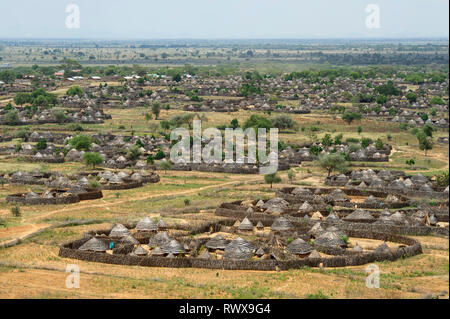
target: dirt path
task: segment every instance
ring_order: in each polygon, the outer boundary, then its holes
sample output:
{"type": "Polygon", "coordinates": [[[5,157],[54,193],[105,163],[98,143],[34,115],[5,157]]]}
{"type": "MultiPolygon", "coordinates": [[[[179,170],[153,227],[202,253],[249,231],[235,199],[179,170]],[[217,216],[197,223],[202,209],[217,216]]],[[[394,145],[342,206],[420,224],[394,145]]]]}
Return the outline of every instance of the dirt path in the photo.
{"type": "MultiPolygon", "coordinates": [[[[215,184],[193,189],[177,192],[165,192],[157,194],[141,196],[112,202],[108,203],[103,200],[99,204],[85,205],[81,205],[77,207],[67,207],[42,214],[32,217],[22,219],[22,223],[32,222],[38,219],[43,219],[58,213],[65,212],[70,212],[77,211],[82,209],[97,208],[99,207],[108,209],[108,207],[129,202],[143,200],[160,197],[176,195],[183,195],[190,194],[213,188],[218,188],[228,186],[240,182],[248,183],[249,182],[260,180],[260,178],[255,178],[247,179],[244,181],[238,179],[228,182],[219,184],[215,184]]],[[[7,240],[0,242],[0,246],[7,245],[16,240],[23,240],[25,237],[37,232],[52,225],[50,224],[30,224],[6,228],[6,230],[0,230],[0,238],[6,238],[13,235],[12,239],[7,240]]]]}

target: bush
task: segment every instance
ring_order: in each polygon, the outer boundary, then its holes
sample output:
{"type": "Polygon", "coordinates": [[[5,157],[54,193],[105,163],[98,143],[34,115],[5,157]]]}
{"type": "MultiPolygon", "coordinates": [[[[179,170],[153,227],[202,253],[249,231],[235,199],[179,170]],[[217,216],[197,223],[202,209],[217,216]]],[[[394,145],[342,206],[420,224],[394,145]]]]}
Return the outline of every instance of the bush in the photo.
{"type": "Polygon", "coordinates": [[[375,146],[377,150],[381,150],[384,149],[384,144],[380,138],[378,138],[375,143],[375,146]]]}
{"type": "Polygon", "coordinates": [[[156,154],[155,156],[155,160],[160,160],[164,158],[165,158],[165,156],[164,152],[160,149],[159,149],[156,154]]]}
{"type": "Polygon", "coordinates": [[[20,206],[18,205],[16,205],[10,209],[13,216],[16,217],[21,217],[21,213],[20,206]]]}
{"type": "Polygon", "coordinates": [[[439,187],[445,187],[449,186],[449,172],[447,171],[448,172],[443,172],[439,175],[436,176],[436,185],[439,187]]]}
{"type": "Polygon", "coordinates": [[[184,199],[184,204],[185,206],[189,206],[191,203],[189,199],[184,199]]]}
{"type": "Polygon", "coordinates": [[[93,179],[91,179],[88,184],[88,187],[91,189],[98,189],[100,188],[100,184],[97,180],[93,179]]]}
{"type": "Polygon", "coordinates": [[[36,146],[38,150],[43,150],[47,148],[47,143],[46,139],[40,139],[36,146]]]}
{"type": "Polygon", "coordinates": [[[256,130],[259,128],[264,128],[268,130],[269,129],[273,127],[273,124],[270,119],[269,119],[265,117],[253,114],[250,117],[244,124],[243,126],[243,130],[245,130],[248,128],[253,128],[256,130]]]}
{"type": "Polygon", "coordinates": [[[140,156],[141,154],[140,147],[136,145],[129,147],[126,154],[126,158],[130,160],[137,160],[140,156]]]}
{"type": "Polygon", "coordinates": [[[296,126],[296,122],[290,117],[287,115],[282,115],[278,116],[273,119],[272,120],[273,127],[280,129],[280,130],[285,129],[291,129],[295,127],[296,126]]]}
{"type": "Polygon", "coordinates": [[[66,95],[74,97],[72,96],[79,95],[77,96],[82,97],[83,93],[83,90],[78,86],[73,86],[66,91],[66,95]]]}

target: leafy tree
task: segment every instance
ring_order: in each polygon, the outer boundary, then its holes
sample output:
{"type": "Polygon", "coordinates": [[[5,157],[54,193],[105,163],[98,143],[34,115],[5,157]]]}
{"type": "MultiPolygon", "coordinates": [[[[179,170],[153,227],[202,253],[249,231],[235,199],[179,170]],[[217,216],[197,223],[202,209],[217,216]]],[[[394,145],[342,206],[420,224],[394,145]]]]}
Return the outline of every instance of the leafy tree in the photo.
{"type": "Polygon", "coordinates": [[[427,135],[425,136],[432,137],[433,135],[433,131],[435,130],[433,126],[428,123],[427,123],[423,126],[422,131],[427,135]]]}
{"type": "Polygon", "coordinates": [[[3,121],[7,123],[9,125],[15,125],[19,123],[19,118],[18,111],[16,110],[11,110],[3,116],[3,121]]]}
{"type": "Polygon", "coordinates": [[[362,132],[362,126],[358,126],[357,129],[358,134],[361,134],[362,132]]]}
{"type": "Polygon", "coordinates": [[[333,141],[330,134],[326,134],[323,138],[322,140],[322,144],[325,146],[331,146],[333,141]]]}
{"type": "Polygon", "coordinates": [[[432,105],[443,105],[444,103],[443,99],[441,97],[435,96],[434,97],[430,99],[429,104],[432,105]]]}
{"type": "Polygon", "coordinates": [[[386,104],[387,100],[387,97],[384,95],[379,95],[378,97],[377,95],[376,102],[376,103],[382,105],[386,104]]]}
{"type": "Polygon", "coordinates": [[[181,75],[180,73],[176,73],[172,76],[172,80],[176,82],[180,82],[182,78],[181,79],[181,75]]]}
{"type": "Polygon", "coordinates": [[[413,93],[414,92],[410,92],[405,95],[405,96],[410,103],[413,103],[417,101],[417,94],[413,93]]]}
{"type": "Polygon", "coordinates": [[[158,120],[159,115],[161,111],[161,107],[160,103],[156,103],[158,102],[152,104],[152,112],[155,116],[155,119],[158,120]]]}
{"type": "Polygon", "coordinates": [[[270,184],[272,189],[274,183],[279,183],[281,182],[281,178],[275,173],[271,174],[268,174],[264,176],[264,180],[266,184],[270,184]]]}
{"type": "Polygon", "coordinates": [[[72,86],[66,91],[66,95],[72,97],[76,95],[79,97],[81,97],[83,94],[83,90],[78,86],[72,86]]]}
{"type": "Polygon", "coordinates": [[[71,146],[79,151],[81,150],[85,151],[89,151],[92,145],[92,140],[90,136],[84,135],[77,135],[70,139],[69,143],[71,146]]]}
{"type": "Polygon", "coordinates": [[[402,94],[402,91],[396,87],[394,85],[392,81],[390,79],[386,84],[382,85],[379,86],[375,88],[375,92],[379,94],[381,94],[387,96],[393,95],[397,96],[402,94]]]}
{"type": "Polygon", "coordinates": [[[361,113],[351,112],[347,112],[342,115],[342,119],[350,125],[354,120],[360,120],[362,117],[361,113]]]}
{"type": "Polygon", "coordinates": [[[268,118],[258,115],[254,114],[250,116],[250,118],[244,123],[243,128],[245,130],[251,127],[255,129],[256,130],[259,128],[266,128],[267,130],[273,127],[273,123],[268,118]]]}
{"type": "Polygon", "coordinates": [[[165,158],[165,156],[164,152],[160,149],[159,148],[156,154],[155,153],[155,158],[156,160],[160,160],[164,158],[165,158]]]}
{"type": "Polygon", "coordinates": [[[22,106],[23,104],[30,103],[32,102],[32,98],[30,94],[29,93],[25,93],[21,92],[19,94],[18,92],[14,98],[14,102],[17,106],[18,105],[22,106]]]}
{"type": "Polygon", "coordinates": [[[230,124],[231,128],[232,128],[234,129],[239,127],[239,123],[237,119],[236,118],[232,120],[230,124]]]}
{"type": "Polygon", "coordinates": [[[381,150],[384,149],[384,145],[381,139],[379,138],[378,138],[375,143],[375,146],[377,150],[381,150]]]}
{"type": "Polygon", "coordinates": [[[335,170],[343,171],[347,168],[347,164],[345,158],[341,154],[335,153],[331,153],[333,154],[330,154],[319,156],[318,163],[319,166],[324,169],[328,172],[328,177],[329,177],[332,171],[335,170]]]}
{"type": "Polygon", "coordinates": [[[94,167],[101,164],[104,162],[104,158],[98,153],[94,152],[88,152],[83,154],[83,158],[87,166],[88,165],[92,165],[93,168],[96,168],[94,167]]]}
{"type": "Polygon", "coordinates": [[[419,143],[419,149],[424,151],[425,155],[426,156],[427,156],[427,152],[433,148],[433,143],[431,137],[428,136],[422,131],[417,134],[417,138],[419,143]]]}
{"type": "Polygon", "coordinates": [[[341,133],[337,135],[336,135],[334,139],[334,143],[337,145],[341,145],[342,144],[343,134],[341,133]]]}
{"type": "Polygon", "coordinates": [[[372,144],[372,139],[368,138],[362,138],[361,141],[361,145],[363,148],[367,148],[370,144],[371,142],[372,144]]]}
{"type": "Polygon", "coordinates": [[[149,156],[148,154],[147,160],[146,158],[148,164],[153,165],[154,163],[155,158],[154,158],[152,154],[150,154],[149,156]]]}
{"type": "Polygon", "coordinates": [[[47,148],[47,143],[46,139],[42,138],[44,139],[40,139],[37,144],[36,147],[39,150],[43,150],[47,148]]]}
{"type": "Polygon", "coordinates": [[[166,175],[166,171],[172,168],[172,166],[171,162],[167,160],[164,160],[159,163],[159,168],[163,170],[164,170],[164,171],[166,175]]]}

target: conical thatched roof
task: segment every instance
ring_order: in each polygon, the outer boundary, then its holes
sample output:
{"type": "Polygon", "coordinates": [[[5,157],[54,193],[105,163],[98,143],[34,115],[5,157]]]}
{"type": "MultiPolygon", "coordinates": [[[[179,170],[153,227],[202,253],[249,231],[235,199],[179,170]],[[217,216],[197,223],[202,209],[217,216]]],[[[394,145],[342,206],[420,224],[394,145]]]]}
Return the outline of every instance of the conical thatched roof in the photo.
{"type": "Polygon", "coordinates": [[[325,220],[328,222],[338,222],[340,219],[338,215],[334,212],[331,212],[326,218],[325,220]]]}
{"type": "Polygon", "coordinates": [[[264,249],[260,247],[255,253],[256,256],[260,257],[264,255],[265,253],[264,249]]]}
{"type": "Polygon", "coordinates": [[[432,186],[431,188],[428,184],[423,184],[419,189],[419,191],[424,192],[433,192],[432,186]]]}
{"type": "Polygon", "coordinates": [[[308,258],[321,258],[321,255],[315,250],[314,250],[309,254],[308,258]]]}
{"type": "Polygon", "coordinates": [[[348,201],[349,199],[345,193],[340,189],[336,189],[330,194],[330,198],[331,198],[335,201],[348,201]]]}
{"type": "Polygon", "coordinates": [[[311,218],[313,220],[321,220],[323,219],[323,215],[318,211],[314,212],[311,218]]]}
{"type": "Polygon", "coordinates": [[[250,214],[254,212],[254,211],[252,207],[247,207],[249,208],[245,211],[250,214]]]}
{"type": "Polygon", "coordinates": [[[367,198],[366,198],[364,202],[368,204],[375,204],[379,203],[379,200],[375,197],[372,195],[371,195],[367,198]]]}
{"type": "Polygon", "coordinates": [[[250,220],[249,220],[246,216],[242,222],[241,222],[239,226],[239,230],[253,230],[253,225],[250,220]]]}
{"type": "Polygon", "coordinates": [[[211,256],[209,252],[207,251],[209,250],[205,250],[198,258],[203,259],[211,259],[211,256]]]}
{"type": "Polygon", "coordinates": [[[167,228],[167,225],[161,218],[157,224],[157,227],[161,229],[163,229],[167,228]]]}
{"type": "Polygon", "coordinates": [[[292,194],[301,198],[311,198],[313,197],[313,193],[308,189],[306,189],[302,187],[297,187],[291,192],[292,194]]]}
{"type": "Polygon", "coordinates": [[[149,217],[145,217],[138,222],[135,228],[138,231],[157,231],[157,226],[149,217]]]}
{"type": "Polygon", "coordinates": [[[160,247],[157,247],[151,251],[151,255],[156,256],[160,256],[164,255],[164,253],[160,247]]]}
{"type": "Polygon", "coordinates": [[[111,237],[119,238],[127,235],[131,235],[129,231],[124,225],[120,224],[116,224],[112,229],[109,235],[111,237]]]}
{"type": "Polygon", "coordinates": [[[342,238],[335,232],[331,231],[327,231],[323,233],[315,240],[315,244],[322,246],[329,247],[344,247],[347,245],[346,244],[342,238]]]}
{"type": "Polygon", "coordinates": [[[274,231],[284,231],[293,230],[294,228],[294,227],[290,221],[284,217],[278,217],[273,223],[271,227],[271,230],[274,231]]]}
{"type": "Polygon", "coordinates": [[[109,249],[108,245],[103,241],[97,238],[93,237],[93,238],[89,240],[77,249],[87,251],[101,252],[104,252],[109,249]]]}
{"type": "Polygon", "coordinates": [[[342,219],[349,222],[361,222],[365,221],[369,222],[370,221],[374,221],[375,219],[370,213],[366,211],[361,209],[358,209],[356,210],[347,216],[342,219]]]}
{"type": "Polygon", "coordinates": [[[175,258],[175,255],[173,253],[169,253],[166,257],[167,258],[175,258]]]}
{"type": "Polygon", "coordinates": [[[139,244],[139,240],[138,242],[132,235],[128,235],[121,237],[120,242],[123,244],[130,244],[135,245],[139,244]]]}
{"type": "Polygon", "coordinates": [[[248,259],[252,257],[254,250],[255,252],[255,247],[249,242],[245,240],[240,237],[238,237],[228,244],[225,249],[225,258],[236,259],[248,259]]]}
{"type": "Polygon", "coordinates": [[[148,255],[148,251],[144,248],[142,246],[138,246],[133,252],[134,255],[141,256],[146,256],[148,255]]]}
{"type": "Polygon", "coordinates": [[[304,212],[310,212],[314,209],[312,205],[311,205],[306,201],[300,206],[299,211],[304,212]]]}
{"type": "Polygon", "coordinates": [[[309,235],[316,236],[323,232],[324,230],[321,225],[321,223],[317,222],[319,223],[314,224],[308,232],[309,235]]]}
{"type": "Polygon", "coordinates": [[[313,248],[313,247],[300,238],[297,238],[289,244],[287,245],[286,249],[289,253],[297,255],[302,254],[306,254],[312,252],[313,248]]]}
{"type": "Polygon", "coordinates": [[[263,229],[264,227],[264,226],[261,221],[258,221],[258,222],[256,226],[257,229],[263,229]]]}
{"type": "Polygon", "coordinates": [[[259,200],[256,204],[255,206],[258,207],[262,208],[264,206],[264,202],[261,200],[259,200]]]}
{"type": "Polygon", "coordinates": [[[166,232],[162,232],[158,233],[149,239],[149,246],[162,246],[169,242],[170,242],[171,239],[166,232]]]}
{"type": "Polygon", "coordinates": [[[178,254],[182,253],[182,254],[186,253],[185,249],[184,248],[178,241],[173,239],[163,246],[162,249],[164,253],[168,254],[172,253],[173,254],[178,254]]]}
{"type": "Polygon", "coordinates": [[[277,197],[276,197],[267,201],[263,206],[263,208],[268,209],[275,206],[275,207],[284,208],[288,207],[289,205],[289,203],[285,200],[281,198],[277,197]]]}
{"type": "Polygon", "coordinates": [[[406,221],[406,217],[404,213],[397,211],[389,217],[390,219],[391,220],[397,224],[404,224],[406,221]]]}
{"type": "Polygon", "coordinates": [[[218,249],[223,250],[230,242],[224,238],[220,235],[218,235],[206,242],[205,247],[209,249],[216,250],[218,249]]]}

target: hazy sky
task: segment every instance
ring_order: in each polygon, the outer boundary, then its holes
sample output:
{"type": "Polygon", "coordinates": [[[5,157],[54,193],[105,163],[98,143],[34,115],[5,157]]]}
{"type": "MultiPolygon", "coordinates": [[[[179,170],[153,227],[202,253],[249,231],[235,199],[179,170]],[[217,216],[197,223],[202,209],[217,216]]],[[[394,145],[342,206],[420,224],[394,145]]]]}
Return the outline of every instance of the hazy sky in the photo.
{"type": "Polygon", "coordinates": [[[449,0],[246,0],[68,0],[0,0],[0,38],[79,38],[116,39],[223,38],[357,38],[449,37],[449,0]],[[66,27],[66,6],[71,3],[78,4],[80,11],[80,29],[70,29],[66,27]],[[380,9],[380,29],[368,29],[365,22],[368,15],[365,11],[367,4],[378,4],[380,9]]]}

